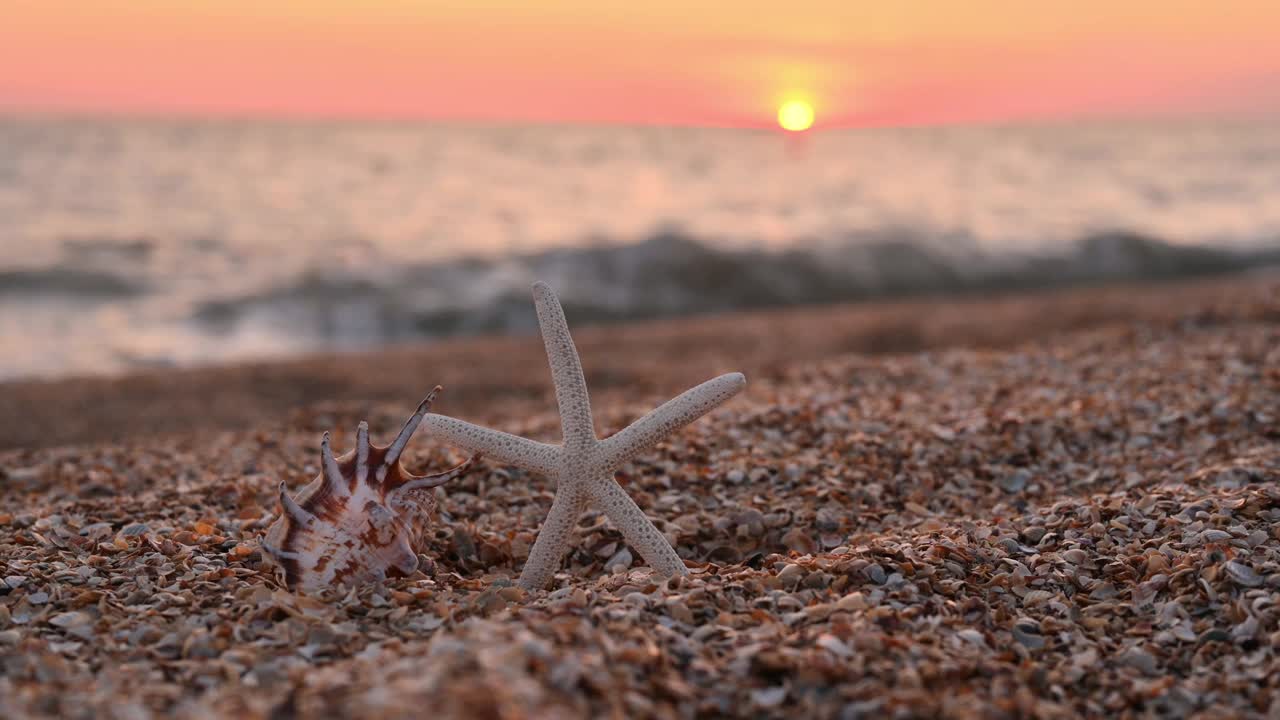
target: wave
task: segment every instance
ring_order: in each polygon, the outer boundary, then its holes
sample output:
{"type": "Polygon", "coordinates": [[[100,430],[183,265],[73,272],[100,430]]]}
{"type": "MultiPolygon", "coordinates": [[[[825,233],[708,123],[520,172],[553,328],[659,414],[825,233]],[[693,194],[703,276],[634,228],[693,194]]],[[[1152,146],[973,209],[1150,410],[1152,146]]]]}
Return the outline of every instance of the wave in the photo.
{"type": "Polygon", "coordinates": [[[107,271],[87,270],[68,268],[0,269],[0,296],[58,297],[82,300],[106,300],[127,298],[147,293],[147,285],[107,271]]]}
{"type": "Polygon", "coordinates": [[[1050,288],[1107,282],[1161,280],[1244,271],[1280,263],[1280,243],[1262,249],[1238,250],[1178,244],[1128,231],[1106,232],[1084,237],[1059,254],[992,256],[967,243],[949,247],[900,234],[783,251],[717,248],[676,231],[664,231],[632,245],[578,247],[496,260],[469,259],[405,268],[389,277],[373,278],[314,271],[287,285],[252,295],[207,301],[197,309],[195,319],[207,331],[226,333],[248,325],[304,334],[328,346],[344,347],[464,334],[531,331],[536,321],[528,306],[528,287],[535,278],[548,280],[559,291],[567,313],[580,323],[603,323],[726,311],[942,294],[967,294],[1050,288]]]}

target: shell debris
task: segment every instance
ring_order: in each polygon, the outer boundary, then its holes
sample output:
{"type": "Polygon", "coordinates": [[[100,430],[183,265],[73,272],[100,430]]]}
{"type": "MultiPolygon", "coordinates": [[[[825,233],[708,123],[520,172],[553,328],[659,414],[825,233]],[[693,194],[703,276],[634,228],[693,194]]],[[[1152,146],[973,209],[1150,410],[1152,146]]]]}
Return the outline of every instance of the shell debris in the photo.
{"type": "MultiPolygon", "coordinates": [[[[621,468],[617,477],[690,569],[666,580],[645,566],[608,517],[588,511],[571,527],[572,545],[550,591],[523,589],[516,581],[555,494],[547,478],[483,458],[453,482],[419,548],[435,570],[317,595],[288,592],[256,544],[278,512],[277,483],[300,486],[321,471],[314,431],[355,425],[355,408],[330,406],[245,431],[0,453],[0,499],[0,717],[420,717],[600,717],[1275,717],[1280,699],[1280,293],[1273,283],[1175,322],[1131,323],[1059,335],[1008,350],[940,349],[908,355],[838,357],[761,372],[739,399],[621,468]]],[[[561,427],[555,411],[529,418],[512,400],[491,407],[486,423],[528,437],[553,440],[561,427]]],[[[601,429],[623,428],[649,408],[649,395],[595,405],[601,429]]],[[[407,469],[449,466],[443,443],[405,451],[407,469]]],[[[396,422],[387,408],[374,408],[369,421],[382,431],[396,422]]]]}

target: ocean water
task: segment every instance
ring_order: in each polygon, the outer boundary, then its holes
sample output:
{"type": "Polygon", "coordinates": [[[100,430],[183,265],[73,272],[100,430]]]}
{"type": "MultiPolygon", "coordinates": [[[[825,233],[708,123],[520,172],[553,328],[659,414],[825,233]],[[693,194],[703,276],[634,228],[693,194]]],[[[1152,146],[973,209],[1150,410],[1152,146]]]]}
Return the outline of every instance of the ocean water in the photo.
{"type": "Polygon", "coordinates": [[[1280,262],[1280,121],[1132,123],[1015,127],[849,130],[796,137],[761,131],[650,128],[121,120],[0,120],[0,378],[122,372],[134,368],[258,359],[321,350],[357,349],[464,333],[532,330],[527,285],[542,277],[558,288],[576,323],[928,293],[973,292],[1250,269],[1280,262]]]}

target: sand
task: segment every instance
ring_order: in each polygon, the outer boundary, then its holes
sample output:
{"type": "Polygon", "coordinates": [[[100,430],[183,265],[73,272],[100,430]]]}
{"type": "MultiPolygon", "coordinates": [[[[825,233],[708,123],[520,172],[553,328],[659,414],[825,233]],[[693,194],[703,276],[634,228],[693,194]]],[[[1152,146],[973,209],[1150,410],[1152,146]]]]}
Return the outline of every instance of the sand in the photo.
{"type": "MultiPolygon", "coordinates": [[[[436,410],[532,437],[556,439],[557,418],[537,338],[461,340],[429,347],[243,367],[157,372],[125,378],[0,385],[3,444],[0,487],[0,716],[123,717],[617,717],[1072,717],[1080,715],[1278,716],[1280,708],[1280,278],[1260,277],[1157,287],[1097,289],[991,300],[931,301],[723,317],[577,331],[602,434],[617,430],[682,386],[726,370],[746,370],[750,384],[743,395],[624,469],[618,477],[694,570],[688,577],[664,582],[642,567],[606,519],[588,512],[578,524],[576,546],[549,592],[525,593],[512,584],[553,496],[545,479],[485,462],[438,494],[440,513],[422,541],[423,573],[329,598],[285,593],[255,544],[276,513],[275,483],[297,489],[317,472],[319,432],[333,428],[338,449],[349,447],[360,417],[386,438],[435,381],[447,385],[436,410]]],[[[424,435],[405,454],[411,471],[439,470],[462,455],[424,435]]]]}
{"type": "MultiPolygon", "coordinates": [[[[752,378],[773,377],[797,364],[850,353],[879,355],[958,347],[999,349],[1073,330],[1143,324],[1166,326],[1199,317],[1270,319],[1271,305],[1254,301],[1276,285],[1276,272],[1252,278],[1240,276],[1176,284],[1093,288],[987,298],[945,298],[817,308],[802,308],[592,328],[570,319],[596,401],[608,404],[646,398],[660,401],[698,382],[728,370],[744,371],[752,378]]],[[[149,371],[120,378],[88,378],[0,383],[0,418],[21,420],[0,423],[0,449],[115,441],[227,428],[250,429],[288,417],[289,411],[327,407],[364,414],[382,403],[407,410],[438,382],[448,388],[442,399],[452,413],[498,419],[542,410],[553,396],[540,339],[534,334],[526,337],[461,339],[361,354],[332,355],[250,365],[149,371]]]]}

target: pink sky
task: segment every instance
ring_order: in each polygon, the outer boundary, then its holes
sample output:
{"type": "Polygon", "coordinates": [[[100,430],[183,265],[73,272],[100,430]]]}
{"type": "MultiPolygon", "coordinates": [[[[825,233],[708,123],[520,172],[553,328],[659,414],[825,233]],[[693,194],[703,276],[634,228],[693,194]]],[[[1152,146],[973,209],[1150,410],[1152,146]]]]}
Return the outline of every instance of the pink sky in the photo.
{"type": "Polygon", "coordinates": [[[846,1],[693,3],[671,0],[630,3],[572,0],[446,3],[402,0],[8,0],[0,27],[0,111],[42,112],[318,116],[771,126],[777,104],[787,97],[804,97],[816,107],[819,126],[990,121],[1168,113],[1251,114],[1280,112],[1280,4],[1273,1],[1087,0],[935,0],[926,4],[846,1]]]}

